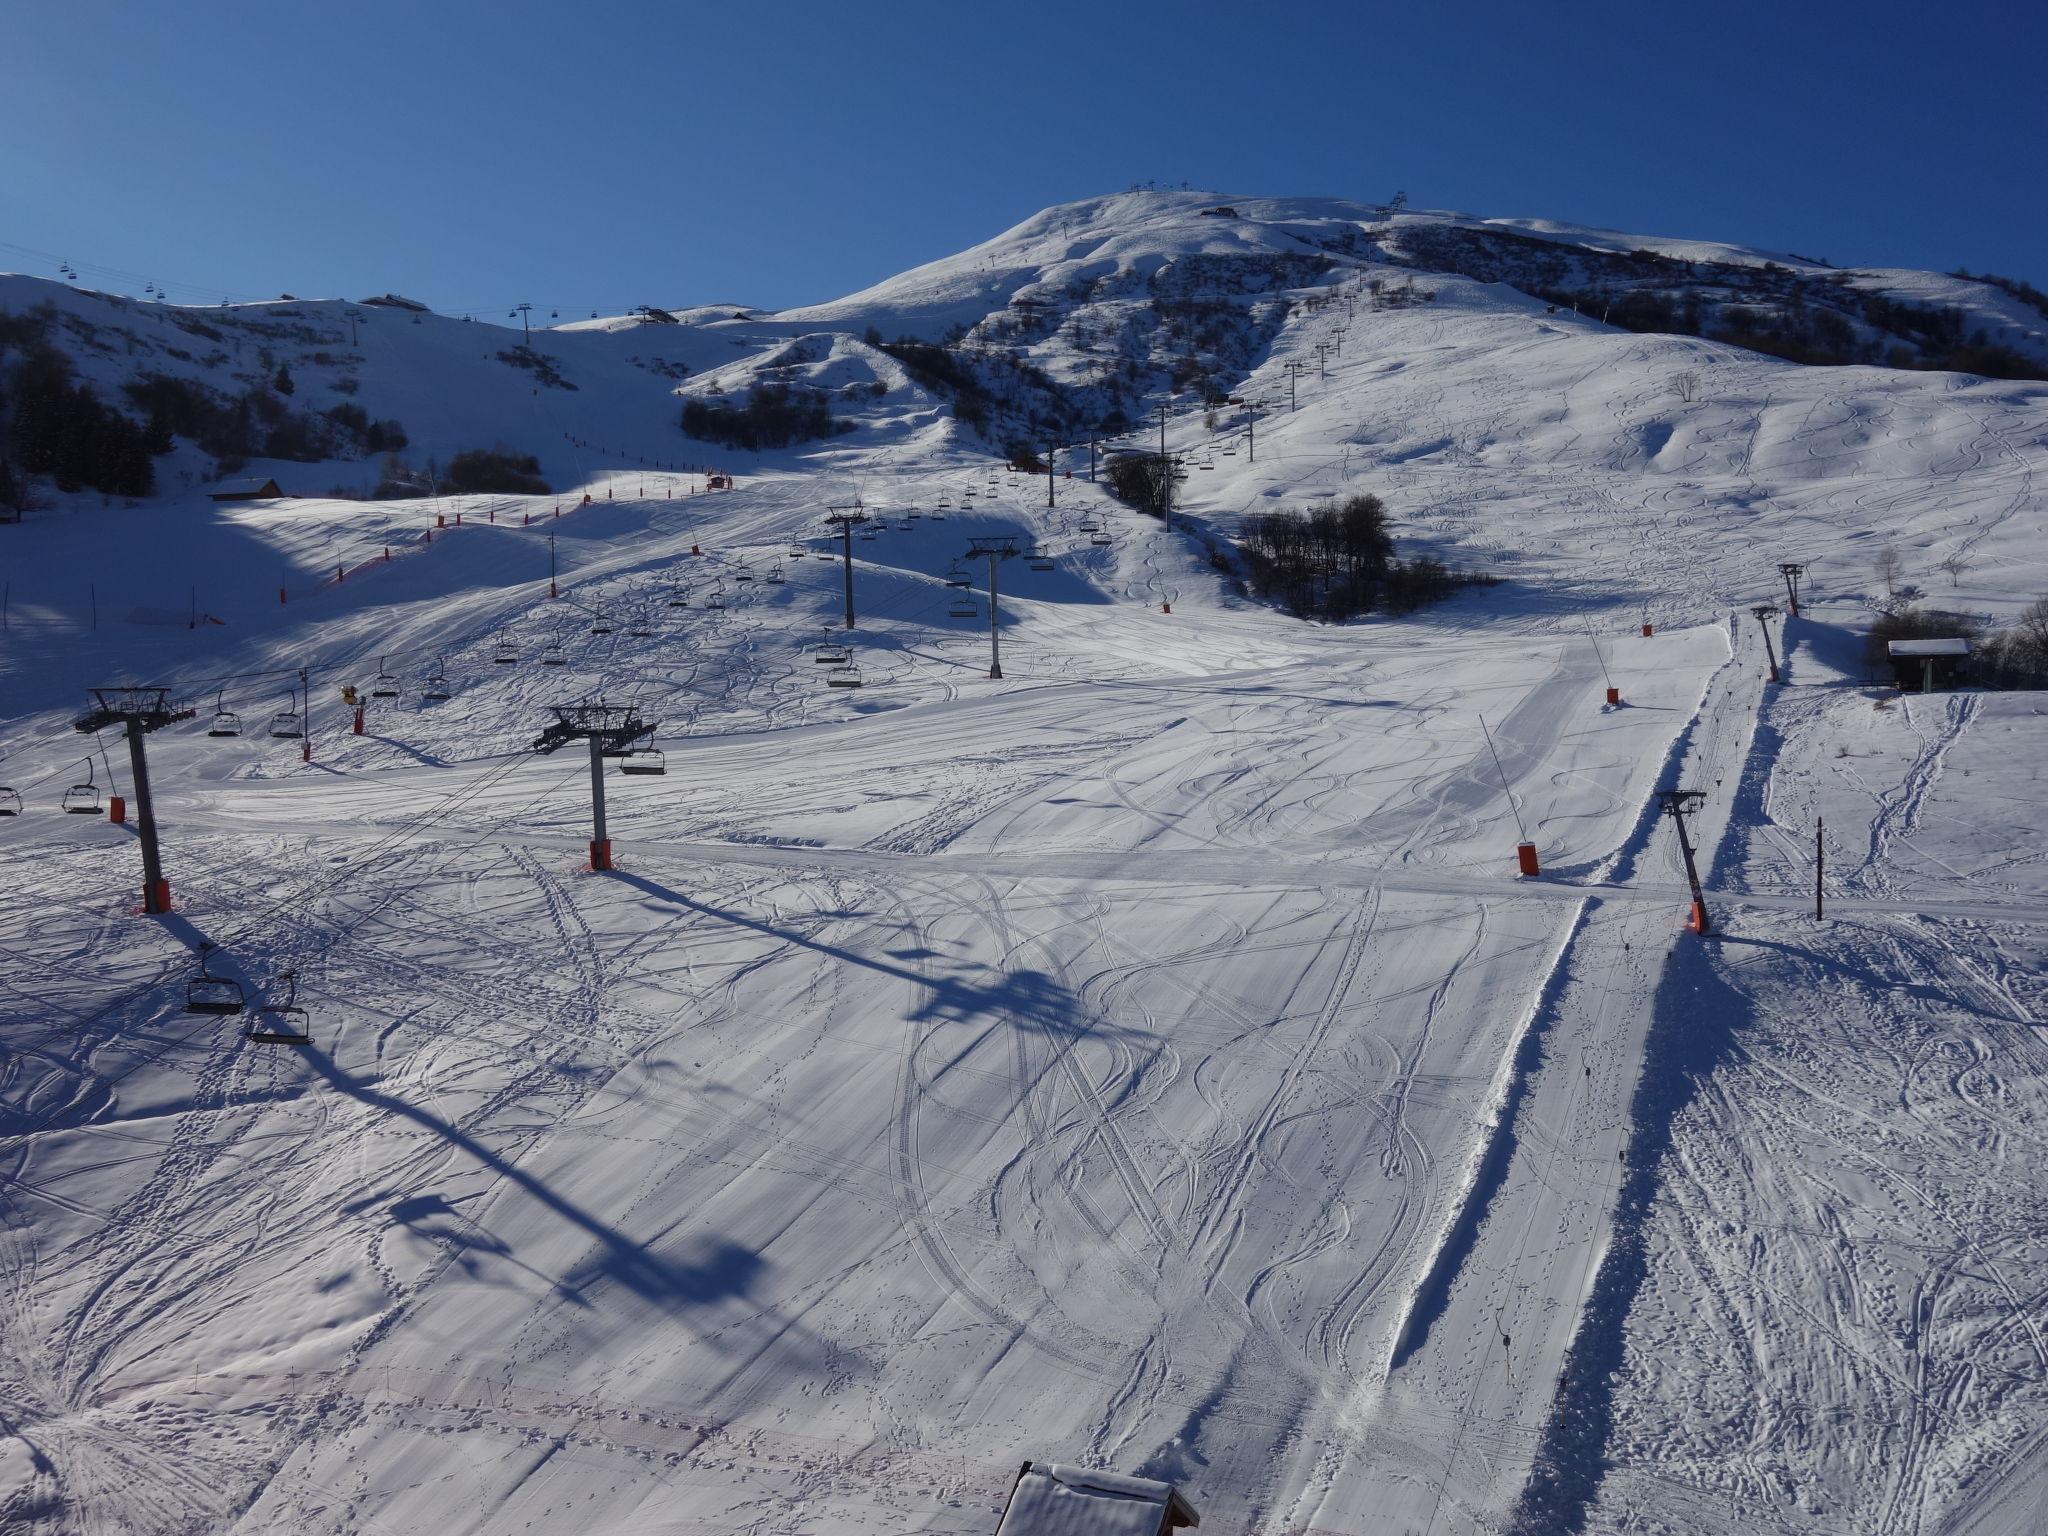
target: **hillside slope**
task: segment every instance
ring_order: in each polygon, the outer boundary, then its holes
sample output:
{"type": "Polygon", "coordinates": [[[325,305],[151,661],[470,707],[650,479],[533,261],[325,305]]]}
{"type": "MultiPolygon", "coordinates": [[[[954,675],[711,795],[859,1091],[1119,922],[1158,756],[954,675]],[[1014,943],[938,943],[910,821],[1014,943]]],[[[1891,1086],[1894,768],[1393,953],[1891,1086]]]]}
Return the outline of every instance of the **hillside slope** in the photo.
{"type": "MultiPolygon", "coordinates": [[[[536,333],[568,390],[498,357],[523,338],[478,322],[324,302],[173,313],[6,278],[0,301],[57,304],[78,370],[111,397],[139,370],[245,391],[287,362],[298,401],[350,400],[404,423],[414,462],[497,441],[538,455],[553,492],[350,501],[371,461],[253,462],[307,496],[216,505],[190,442],[140,505],[59,492],[11,526],[0,684],[1,878],[0,1044],[0,1526],[34,1532],[987,1531],[1024,1456],[1175,1477],[1220,1532],[2030,1530],[2039,1509],[2043,1222],[2031,1155],[2042,1139],[2040,717],[2028,694],[1907,701],[1864,685],[1857,649],[1888,544],[1931,598],[2002,620],[2041,592],[2048,385],[1921,370],[1804,366],[1703,337],[1634,334],[1482,277],[1414,266],[1408,236],[1474,221],[1324,202],[1142,193],[1078,203],[837,304],[772,316],[722,306],[536,333]],[[1229,546],[1248,515],[1368,490],[1388,503],[1400,547],[1505,578],[1401,620],[1304,624],[1244,595],[1229,546]],[[147,741],[174,911],[141,917],[135,827],[60,809],[72,785],[135,795],[120,732],[72,729],[94,686],[157,682],[195,711],[147,741]],[[996,452],[1080,401],[1184,459],[1171,525],[1112,501],[1070,437],[1047,476],[1008,471],[996,452]],[[591,870],[591,760],[530,750],[556,709],[601,697],[642,711],[665,773],[604,773],[615,870],[591,870]],[[738,401],[758,381],[820,390],[852,430],[758,454],[691,444],[675,428],[685,401],[738,401]],[[251,1000],[306,1006],[311,1044],[268,1047],[185,1003],[201,945],[251,1000]],[[1685,932],[1686,878],[1655,791],[1705,790],[1693,828],[1720,937],[1685,932]],[[1758,621],[1788,559],[1809,566],[1800,620],[1768,620],[1788,683],[1769,687],[1758,621]],[[904,340],[947,346],[989,401],[985,432],[960,421],[961,382],[904,340]],[[1814,815],[1827,820],[1829,919],[1810,918],[1814,815]]],[[[1761,268],[1768,254],[1667,245],[1663,256],[1761,268]]],[[[1575,246],[1633,240],[1553,226],[1525,232],[1575,246]]]]}

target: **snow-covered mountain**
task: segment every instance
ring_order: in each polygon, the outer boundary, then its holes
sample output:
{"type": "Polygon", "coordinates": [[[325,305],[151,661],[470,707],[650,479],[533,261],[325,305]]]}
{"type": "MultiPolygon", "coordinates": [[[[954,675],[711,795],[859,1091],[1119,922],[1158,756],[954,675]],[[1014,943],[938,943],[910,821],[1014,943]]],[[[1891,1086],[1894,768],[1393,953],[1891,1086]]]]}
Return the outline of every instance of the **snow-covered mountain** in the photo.
{"type": "Polygon", "coordinates": [[[2005,625],[2041,594],[2048,383],[1927,368],[1943,347],[2023,372],[2048,351],[2019,289],[1686,241],[1322,200],[1140,191],[1051,208],[984,244],[832,303],[772,314],[725,303],[519,328],[341,300],[182,309],[0,277],[7,345],[52,347],[114,409],[189,409],[146,499],[36,486],[7,554],[0,664],[0,1167],[0,1527],[30,1531],[990,1531],[1021,1458],[1085,1462],[1177,1481],[1216,1531],[2030,1531],[2042,1508],[2044,1202],[2032,1167],[2048,1114],[2048,892],[2039,696],[1872,688],[1859,641],[1875,610],[1919,600],[2005,625]],[[1401,553],[1500,578],[1405,618],[1306,624],[1246,595],[1236,543],[1248,516],[1373,493],[1401,553]],[[95,686],[155,682],[194,711],[147,738],[173,912],[141,916],[132,778],[119,729],[74,730],[95,686]],[[530,750],[557,707],[602,697],[640,710],[666,772],[605,776],[615,870],[591,871],[590,759],[530,750]],[[416,471],[495,444],[534,458],[550,490],[362,499],[394,450],[416,471]],[[784,390],[831,413],[823,434],[760,452],[684,437],[679,426],[784,390]],[[1089,433],[1182,460],[1170,528],[1090,478],[1089,433]],[[241,1017],[186,1012],[201,946],[250,1001],[308,1008],[309,1048],[254,1044],[241,1017]],[[277,477],[285,499],[214,503],[212,435],[275,432],[237,473],[277,477]],[[1715,935],[1687,933],[1688,880],[1657,790],[1705,792],[1689,822],[1715,935]],[[73,786],[130,800],[124,824],[61,808],[73,786]],[[1766,615],[1787,562],[1805,567],[1798,618],[1766,615]],[[1827,343],[1876,360],[1821,367],[1776,355],[1827,343]],[[1049,476],[1005,467],[1058,440],[1049,476]]]}

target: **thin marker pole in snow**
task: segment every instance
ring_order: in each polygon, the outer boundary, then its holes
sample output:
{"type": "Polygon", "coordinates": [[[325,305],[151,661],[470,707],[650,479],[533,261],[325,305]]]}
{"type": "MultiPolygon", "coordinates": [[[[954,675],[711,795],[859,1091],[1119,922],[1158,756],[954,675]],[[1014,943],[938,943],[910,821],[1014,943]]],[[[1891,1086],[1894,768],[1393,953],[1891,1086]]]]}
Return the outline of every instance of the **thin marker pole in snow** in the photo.
{"type": "Polygon", "coordinates": [[[1479,719],[1488,746],[1517,824],[1519,834],[1524,842],[1528,841],[1526,828],[1519,813],[1519,809],[1489,730],[1482,714],[1479,719]]]}
{"type": "Polygon", "coordinates": [[[1823,817],[1816,815],[1815,850],[1816,863],[1814,892],[1815,900],[1815,918],[1820,921],[1824,915],[1823,880],[1824,866],[1823,817]]]}

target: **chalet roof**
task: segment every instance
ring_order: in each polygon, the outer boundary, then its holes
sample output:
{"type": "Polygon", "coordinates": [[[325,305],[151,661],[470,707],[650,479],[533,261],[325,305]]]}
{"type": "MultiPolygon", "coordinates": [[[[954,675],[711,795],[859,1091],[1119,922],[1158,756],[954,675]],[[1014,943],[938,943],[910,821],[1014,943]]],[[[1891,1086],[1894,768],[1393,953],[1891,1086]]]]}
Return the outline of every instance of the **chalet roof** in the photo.
{"type": "Polygon", "coordinates": [[[223,480],[210,488],[210,494],[217,496],[227,494],[255,495],[277,487],[273,476],[255,476],[223,480]]]}
{"type": "Polygon", "coordinates": [[[1154,1536],[1163,1529],[1199,1526],[1199,1517],[1168,1482],[1065,1465],[1035,1463],[1019,1478],[997,1536],[1154,1536]]]}
{"type": "Polygon", "coordinates": [[[1969,642],[1962,637],[1949,638],[1931,638],[1900,640],[1888,642],[1888,653],[1890,657],[1968,656],[1971,652],[1969,642]]]}

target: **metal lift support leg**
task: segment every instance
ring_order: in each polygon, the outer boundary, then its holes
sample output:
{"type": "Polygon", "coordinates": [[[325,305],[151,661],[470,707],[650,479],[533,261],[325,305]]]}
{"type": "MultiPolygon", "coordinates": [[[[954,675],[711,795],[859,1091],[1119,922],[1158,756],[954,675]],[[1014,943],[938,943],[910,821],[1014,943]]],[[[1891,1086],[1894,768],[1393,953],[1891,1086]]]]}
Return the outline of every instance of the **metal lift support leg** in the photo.
{"type": "Polygon", "coordinates": [[[590,847],[591,868],[595,871],[608,871],[612,869],[610,844],[606,826],[603,763],[600,737],[593,735],[589,738],[594,834],[590,847]]]}
{"type": "Polygon", "coordinates": [[[1710,922],[1696,867],[1694,851],[1685,830],[1683,816],[1673,816],[1680,843],[1693,903],[1693,925],[1700,934],[1707,934],[1710,930],[1710,922]]]}
{"type": "Polygon", "coordinates": [[[127,735],[137,807],[137,820],[144,865],[143,911],[150,914],[168,913],[171,909],[170,891],[163,874],[145,751],[144,733],[134,719],[128,722],[127,735]]]}
{"type": "Polygon", "coordinates": [[[1003,676],[1000,663],[1000,649],[998,615],[999,602],[997,568],[998,564],[997,556],[993,553],[988,556],[989,570],[989,588],[991,656],[990,680],[1000,680],[1003,676]]]}
{"type": "Polygon", "coordinates": [[[845,628],[849,630],[855,627],[853,576],[851,561],[851,521],[842,521],[844,600],[845,612],[844,616],[845,628]]]}

